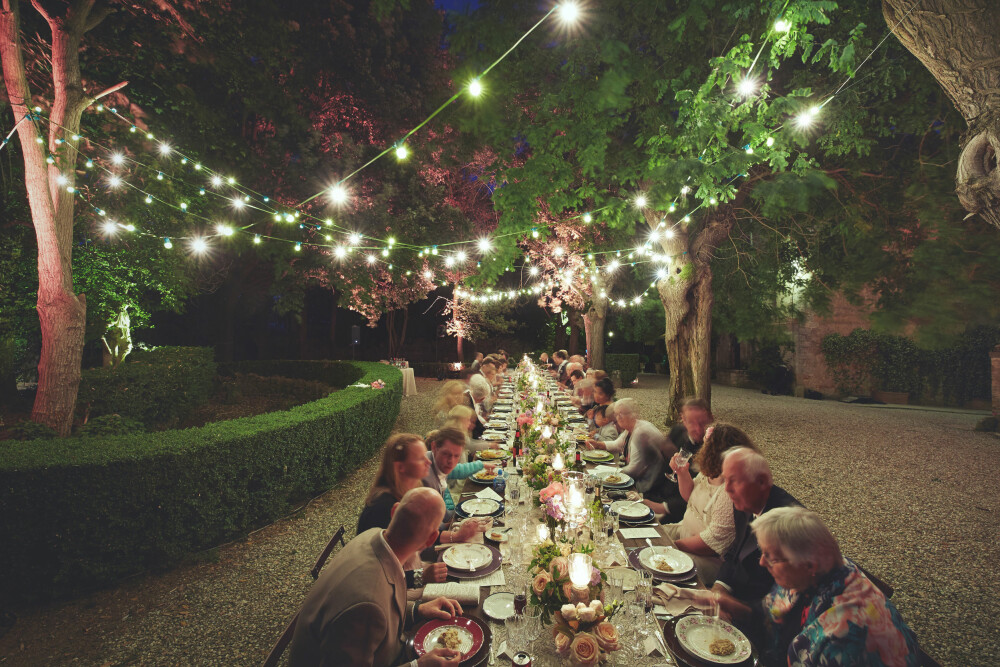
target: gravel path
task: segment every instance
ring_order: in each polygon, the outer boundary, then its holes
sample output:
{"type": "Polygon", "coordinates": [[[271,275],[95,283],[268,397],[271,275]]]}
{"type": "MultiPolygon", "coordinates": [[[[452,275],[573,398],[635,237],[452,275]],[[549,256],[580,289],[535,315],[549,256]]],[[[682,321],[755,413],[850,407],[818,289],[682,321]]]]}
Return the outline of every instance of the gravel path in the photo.
{"type": "MultiPolygon", "coordinates": [[[[846,553],[897,588],[893,599],[924,645],[942,664],[957,667],[1000,664],[1000,606],[993,597],[1000,567],[1000,505],[991,473],[1000,463],[1000,439],[971,431],[977,417],[960,413],[890,409],[762,395],[748,390],[715,387],[714,404],[717,418],[742,426],[765,451],[779,484],[827,520],[846,553]]],[[[243,540],[203,555],[201,561],[134,578],[114,588],[72,601],[16,611],[18,624],[0,639],[0,665],[76,664],[83,665],[258,665],[312,584],[308,571],[332,533],[342,524],[352,536],[359,507],[378,462],[373,460],[294,516],[267,527],[243,540]]],[[[418,379],[419,395],[405,399],[396,428],[423,433],[431,427],[430,407],[439,383],[418,379]]],[[[645,417],[662,425],[663,379],[643,375],[638,386],[621,392],[638,400],[645,417]]]]}

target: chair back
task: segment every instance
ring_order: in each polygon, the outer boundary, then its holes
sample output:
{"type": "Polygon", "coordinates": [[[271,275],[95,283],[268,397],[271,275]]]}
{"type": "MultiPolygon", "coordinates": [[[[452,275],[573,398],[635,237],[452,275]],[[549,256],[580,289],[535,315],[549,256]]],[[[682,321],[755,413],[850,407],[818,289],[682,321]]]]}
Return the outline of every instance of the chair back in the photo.
{"type": "Polygon", "coordinates": [[[328,543],[320,555],[311,571],[312,579],[317,579],[322,569],[336,545],[339,542],[341,546],[345,545],[344,535],[345,531],[343,524],[328,543]]]}

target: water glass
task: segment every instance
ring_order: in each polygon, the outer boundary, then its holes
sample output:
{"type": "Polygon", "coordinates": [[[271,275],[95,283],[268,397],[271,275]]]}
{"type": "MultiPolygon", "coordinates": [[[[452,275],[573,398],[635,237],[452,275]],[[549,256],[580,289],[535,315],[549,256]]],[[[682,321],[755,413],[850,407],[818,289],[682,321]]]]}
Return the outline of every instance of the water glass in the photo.
{"type": "MultiPolygon", "coordinates": [[[[678,453],[678,461],[680,466],[686,463],[693,457],[693,453],[686,449],[680,449],[678,453]]],[[[678,482],[676,472],[672,471],[666,476],[670,481],[675,483],[678,482]]]]}
{"type": "Polygon", "coordinates": [[[526,645],[531,643],[540,636],[542,631],[541,616],[541,608],[533,605],[528,605],[523,612],[523,616],[527,619],[526,632],[526,645]]]}
{"type": "MultiPolygon", "coordinates": [[[[505,624],[507,632],[507,637],[508,651],[513,653],[527,648],[527,643],[525,631],[527,623],[527,617],[523,614],[515,614],[506,619],[505,624]]],[[[525,610],[529,609],[526,606],[525,610]]]]}

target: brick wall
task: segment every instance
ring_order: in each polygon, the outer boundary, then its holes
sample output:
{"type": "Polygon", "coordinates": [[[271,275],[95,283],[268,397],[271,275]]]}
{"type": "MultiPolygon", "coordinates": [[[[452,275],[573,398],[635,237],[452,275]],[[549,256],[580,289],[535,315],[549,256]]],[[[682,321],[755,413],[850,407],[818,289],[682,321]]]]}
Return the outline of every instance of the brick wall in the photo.
{"type": "MultiPolygon", "coordinates": [[[[828,372],[821,349],[822,338],[831,333],[846,335],[858,328],[870,328],[868,317],[872,310],[869,305],[855,306],[851,304],[841,295],[837,294],[832,301],[829,315],[821,316],[811,312],[803,322],[794,321],[788,326],[794,342],[793,366],[795,373],[795,394],[801,396],[805,389],[811,389],[829,395],[837,393],[833,381],[828,372]]],[[[994,360],[994,406],[997,399],[997,371],[999,360],[994,360]]]]}

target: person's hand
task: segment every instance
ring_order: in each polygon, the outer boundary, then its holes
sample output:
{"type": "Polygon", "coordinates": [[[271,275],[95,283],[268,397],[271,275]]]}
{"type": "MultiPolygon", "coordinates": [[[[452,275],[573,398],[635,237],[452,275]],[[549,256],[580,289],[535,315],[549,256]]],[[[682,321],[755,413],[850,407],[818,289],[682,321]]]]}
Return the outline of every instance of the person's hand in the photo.
{"type": "Polygon", "coordinates": [[[479,530],[479,520],[469,518],[463,521],[459,526],[457,530],[453,531],[452,542],[465,542],[472,538],[479,530]]]}
{"type": "Polygon", "coordinates": [[[423,570],[423,579],[424,583],[445,583],[447,576],[447,565],[443,562],[435,562],[427,565],[423,570]]]}
{"type": "Polygon", "coordinates": [[[493,472],[497,467],[497,463],[495,462],[484,462],[484,469],[488,472],[493,472]]]}
{"type": "Polygon", "coordinates": [[[627,491],[626,494],[626,499],[629,501],[638,501],[642,500],[642,494],[638,492],[634,491],[627,491]]]}
{"type": "Polygon", "coordinates": [[[671,469],[675,472],[687,471],[689,468],[690,461],[683,461],[682,463],[681,457],[679,452],[674,454],[669,463],[671,469]]]}
{"type": "Polygon", "coordinates": [[[448,667],[459,664],[462,653],[442,647],[433,650],[421,656],[417,660],[418,667],[448,667]]]}
{"type": "Polygon", "coordinates": [[[418,610],[420,617],[424,619],[437,619],[448,620],[463,612],[462,608],[457,600],[441,597],[419,605],[418,610]]]}
{"type": "Polygon", "coordinates": [[[603,442],[595,439],[588,439],[587,443],[590,449],[594,449],[605,450],[607,449],[607,445],[603,442]]]}

